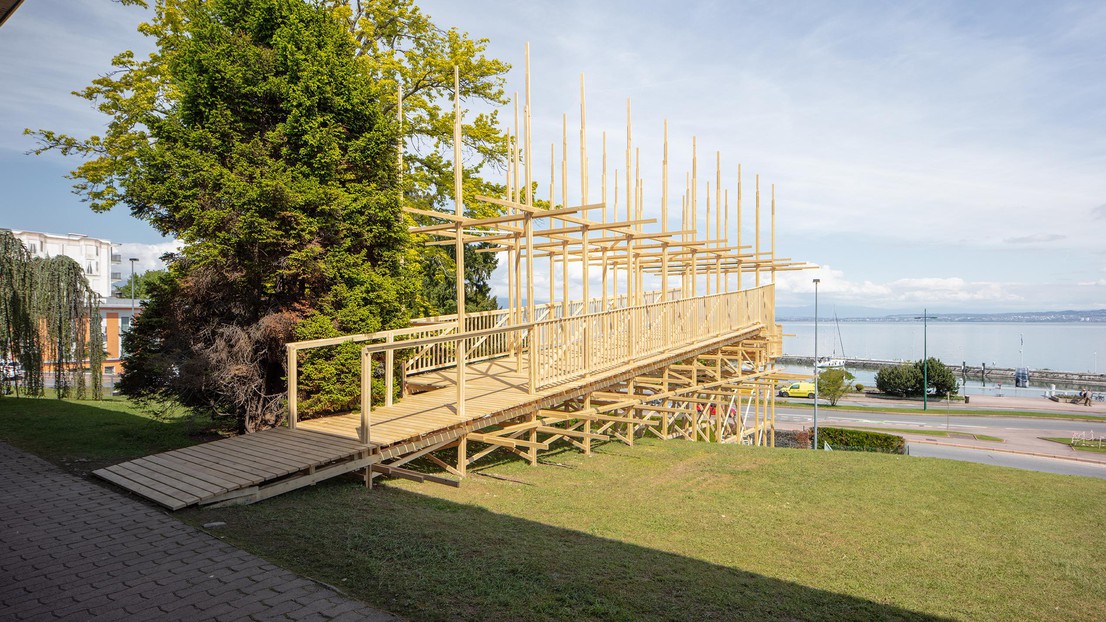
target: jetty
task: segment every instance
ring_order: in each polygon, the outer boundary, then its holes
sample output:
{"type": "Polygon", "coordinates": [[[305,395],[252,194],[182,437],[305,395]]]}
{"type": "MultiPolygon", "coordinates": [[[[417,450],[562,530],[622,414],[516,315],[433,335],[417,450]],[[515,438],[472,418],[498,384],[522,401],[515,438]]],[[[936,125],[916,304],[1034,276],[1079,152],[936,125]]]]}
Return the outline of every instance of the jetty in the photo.
{"type": "Polygon", "coordinates": [[[472,465],[493,452],[511,452],[536,465],[540,453],[559,443],[589,454],[595,442],[633,443],[642,436],[704,442],[775,445],[775,385],[793,377],[774,366],[781,353],[782,329],[775,321],[775,281],[777,272],[811,267],[776,255],[774,186],[771,191],[769,227],[763,227],[759,175],[755,180],[751,239],[742,238],[742,178],[738,165],[735,197],[736,239],[731,241],[729,192],[722,189],[721,154],[715,153],[714,189],[708,178],[703,202],[695,140],[677,228],[670,228],[667,121],[665,125],[659,218],[646,218],[642,178],[638,176],[627,107],[625,191],[621,210],[617,187],[609,194],[605,134],[600,200],[589,202],[584,89],[581,81],[579,204],[569,207],[566,123],[560,162],[551,161],[548,206],[536,204],[531,133],[529,86],[525,95],[524,124],[519,126],[518,104],[503,197],[476,196],[475,201],[500,213],[480,218],[464,205],[461,187],[461,110],[456,99],[454,120],[455,208],[451,213],[405,207],[412,233],[430,245],[452,245],[456,260],[457,314],[417,319],[400,329],[287,344],[287,420],[278,428],[141,458],[95,471],[96,475],[166,507],[252,503],[345,473],[358,472],[368,487],[380,476],[457,486],[472,465]],[[331,360],[352,350],[359,353],[359,403],[348,411],[323,415],[301,411],[316,385],[299,371],[309,361],[331,360]],[[507,308],[473,314],[464,310],[464,258],[466,245],[499,254],[508,270],[507,308]],[[548,297],[536,290],[541,281],[548,282],[548,297]],[[580,274],[579,285],[570,287],[572,273],[580,274]]]}

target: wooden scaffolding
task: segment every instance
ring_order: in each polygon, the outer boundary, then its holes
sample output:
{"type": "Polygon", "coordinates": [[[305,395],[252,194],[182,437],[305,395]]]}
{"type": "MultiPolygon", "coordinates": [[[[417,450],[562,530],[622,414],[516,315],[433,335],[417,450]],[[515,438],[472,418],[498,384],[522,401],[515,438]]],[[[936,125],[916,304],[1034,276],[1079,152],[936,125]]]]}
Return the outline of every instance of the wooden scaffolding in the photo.
{"type": "Polygon", "coordinates": [[[281,457],[268,480],[256,476],[235,490],[226,477],[240,462],[229,455],[243,448],[222,440],[204,446],[203,458],[222,465],[213,474],[173,452],[107,468],[97,474],[170,507],[211,503],[249,503],[345,472],[363,470],[367,485],[381,475],[456,485],[473,463],[494,451],[514,452],[533,463],[556,442],[566,442],[589,454],[595,441],[633,443],[639,437],[774,446],[775,384],[786,376],[772,364],[781,352],[782,332],[774,317],[774,286],[777,272],[810,267],[775,255],[775,186],[770,193],[770,239],[763,249],[760,180],[754,178],[754,239],[742,240],[742,179],[739,165],[735,200],[736,240],[730,241],[731,200],[722,185],[721,154],[715,153],[713,183],[705,183],[705,218],[699,218],[701,180],[695,139],[680,201],[679,228],[670,229],[668,127],[665,121],[659,218],[649,218],[638,149],[633,146],[628,101],[623,191],[619,191],[619,171],[608,178],[607,139],[603,133],[599,201],[590,203],[584,83],[580,82],[578,206],[569,207],[568,128],[563,122],[559,181],[555,144],[551,148],[548,204],[535,199],[535,161],[531,127],[529,48],[521,123],[517,94],[505,197],[475,197],[500,214],[478,219],[465,207],[461,185],[461,111],[459,97],[454,100],[454,211],[450,213],[404,207],[414,221],[410,230],[431,245],[452,245],[456,256],[457,314],[414,320],[409,328],[288,344],[288,427],[280,429],[281,457]],[[325,356],[327,350],[346,343],[361,343],[360,408],[352,413],[301,420],[298,364],[304,356],[325,356]],[[464,248],[469,244],[499,255],[507,273],[507,308],[479,313],[465,313],[464,248]],[[407,463],[423,457],[443,470],[438,476],[405,468],[407,463]],[[372,378],[383,378],[383,403],[372,404],[372,378]],[[189,477],[205,477],[214,492],[205,496],[189,477]],[[300,437],[317,452],[287,449],[300,437]],[[537,276],[548,281],[548,297],[538,288],[537,276]],[[327,446],[335,452],[330,458],[317,453],[327,446]],[[220,442],[229,456],[219,462],[220,442]],[[289,464],[303,454],[302,468],[289,464]],[[571,287],[573,272],[579,276],[579,286],[571,287]]]}

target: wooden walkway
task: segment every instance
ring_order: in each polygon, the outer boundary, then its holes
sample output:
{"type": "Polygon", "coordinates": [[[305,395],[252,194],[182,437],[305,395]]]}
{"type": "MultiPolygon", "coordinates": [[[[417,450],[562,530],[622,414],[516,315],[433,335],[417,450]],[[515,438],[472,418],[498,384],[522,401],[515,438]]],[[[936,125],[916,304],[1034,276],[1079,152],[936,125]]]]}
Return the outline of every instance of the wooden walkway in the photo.
{"type": "Polygon", "coordinates": [[[197,504],[207,504],[268,497],[366,466],[373,461],[368,447],[361,442],[310,431],[278,428],[270,430],[216,441],[154,455],[96,470],[93,474],[173,510],[197,504]]]}
{"type": "Polygon", "coordinates": [[[528,368],[509,356],[466,366],[466,418],[458,418],[455,397],[456,369],[443,369],[418,375],[418,383],[442,387],[407,397],[390,406],[372,407],[369,444],[358,439],[359,412],[297,422],[295,429],[279,428],[158,454],[97,470],[94,474],[172,510],[194,505],[250,503],[342,474],[361,469],[469,434],[555,405],[656,368],[748,338],[762,328],[758,323],[724,337],[612,369],[605,373],[555,385],[532,394],[527,391],[528,368]]]}

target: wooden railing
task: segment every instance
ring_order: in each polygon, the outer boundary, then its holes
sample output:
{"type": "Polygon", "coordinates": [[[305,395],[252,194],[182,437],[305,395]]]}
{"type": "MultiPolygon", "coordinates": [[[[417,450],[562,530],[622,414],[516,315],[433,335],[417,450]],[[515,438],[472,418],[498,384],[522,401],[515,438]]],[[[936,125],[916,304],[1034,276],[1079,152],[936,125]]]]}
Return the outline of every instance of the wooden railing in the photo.
{"type": "MultiPolygon", "coordinates": [[[[413,327],[370,334],[288,343],[289,426],[295,429],[298,415],[297,369],[299,352],[354,342],[366,344],[361,348],[361,439],[370,442],[371,384],[375,360],[382,358],[386,407],[393,402],[396,351],[411,350],[415,354],[404,368],[407,373],[458,366],[458,358],[467,363],[515,353],[529,368],[528,390],[533,393],[551,385],[614,369],[646,358],[726,336],[737,330],[761,325],[769,332],[775,331],[773,285],[758,288],[686,299],[668,300],[560,318],[555,304],[536,311],[537,321],[526,321],[524,312],[515,316],[524,320],[510,325],[510,311],[494,311],[467,316],[463,333],[447,317],[420,319],[413,327]]],[[[465,377],[458,369],[457,396],[464,396],[465,377]]],[[[464,401],[457,400],[459,417],[464,420],[464,401]]]]}

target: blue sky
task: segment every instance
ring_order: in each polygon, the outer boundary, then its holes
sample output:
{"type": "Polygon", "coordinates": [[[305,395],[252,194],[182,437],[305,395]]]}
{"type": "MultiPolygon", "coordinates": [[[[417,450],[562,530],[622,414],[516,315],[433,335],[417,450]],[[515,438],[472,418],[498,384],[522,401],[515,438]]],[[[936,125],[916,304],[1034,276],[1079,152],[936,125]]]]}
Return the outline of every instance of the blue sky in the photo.
{"type": "MultiPolygon", "coordinates": [[[[658,198],[662,123],[669,120],[674,185],[690,166],[691,136],[698,140],[701,167],[721,150],[724,185],[734,197],[738,162],[746,175],[745,206],[751,205],[752,174],[777,185],[777,254],[820,264],[820,270],[780,275],[777,289],[781,307],[810,304],[813,276],[821,277],[822,304],[887,310],[999,311],[1106,308],[1106,17],[1102,2],[635,2],[435,0],[419,3],[438,23],[491,39],[489,53],[514,64],[507,91],[522,90],[523,45],[531,42],[537,154],[560,141],[562,112],[569,114],[571,171],[576,168],[579,78],[586,77],[592,186],[597,186],[600,132],[607,129],[611,169],[623,165],[626,97],[632,100],[635,145],[641,148],[647,200],[658,198]]],[[[23,156],[34,143],[20,134],[24,127],[58,129],[81,135],[96,132],[104,122],[84,101],[67,94],[108,69],[114,52],[148,45],[133,31],[143,12],[113,3],[40,0],[24,5],[0,32],[0,55],[9,61],[0,70],[0,183],[5,190],[0,210],[0,226],[61,232],[83,232],[128,244],[123,253],[152,258],[169,242],[125,213],[93,214],[69,190],[63,174],[74,165],[58,156],[23,156]]]]}

